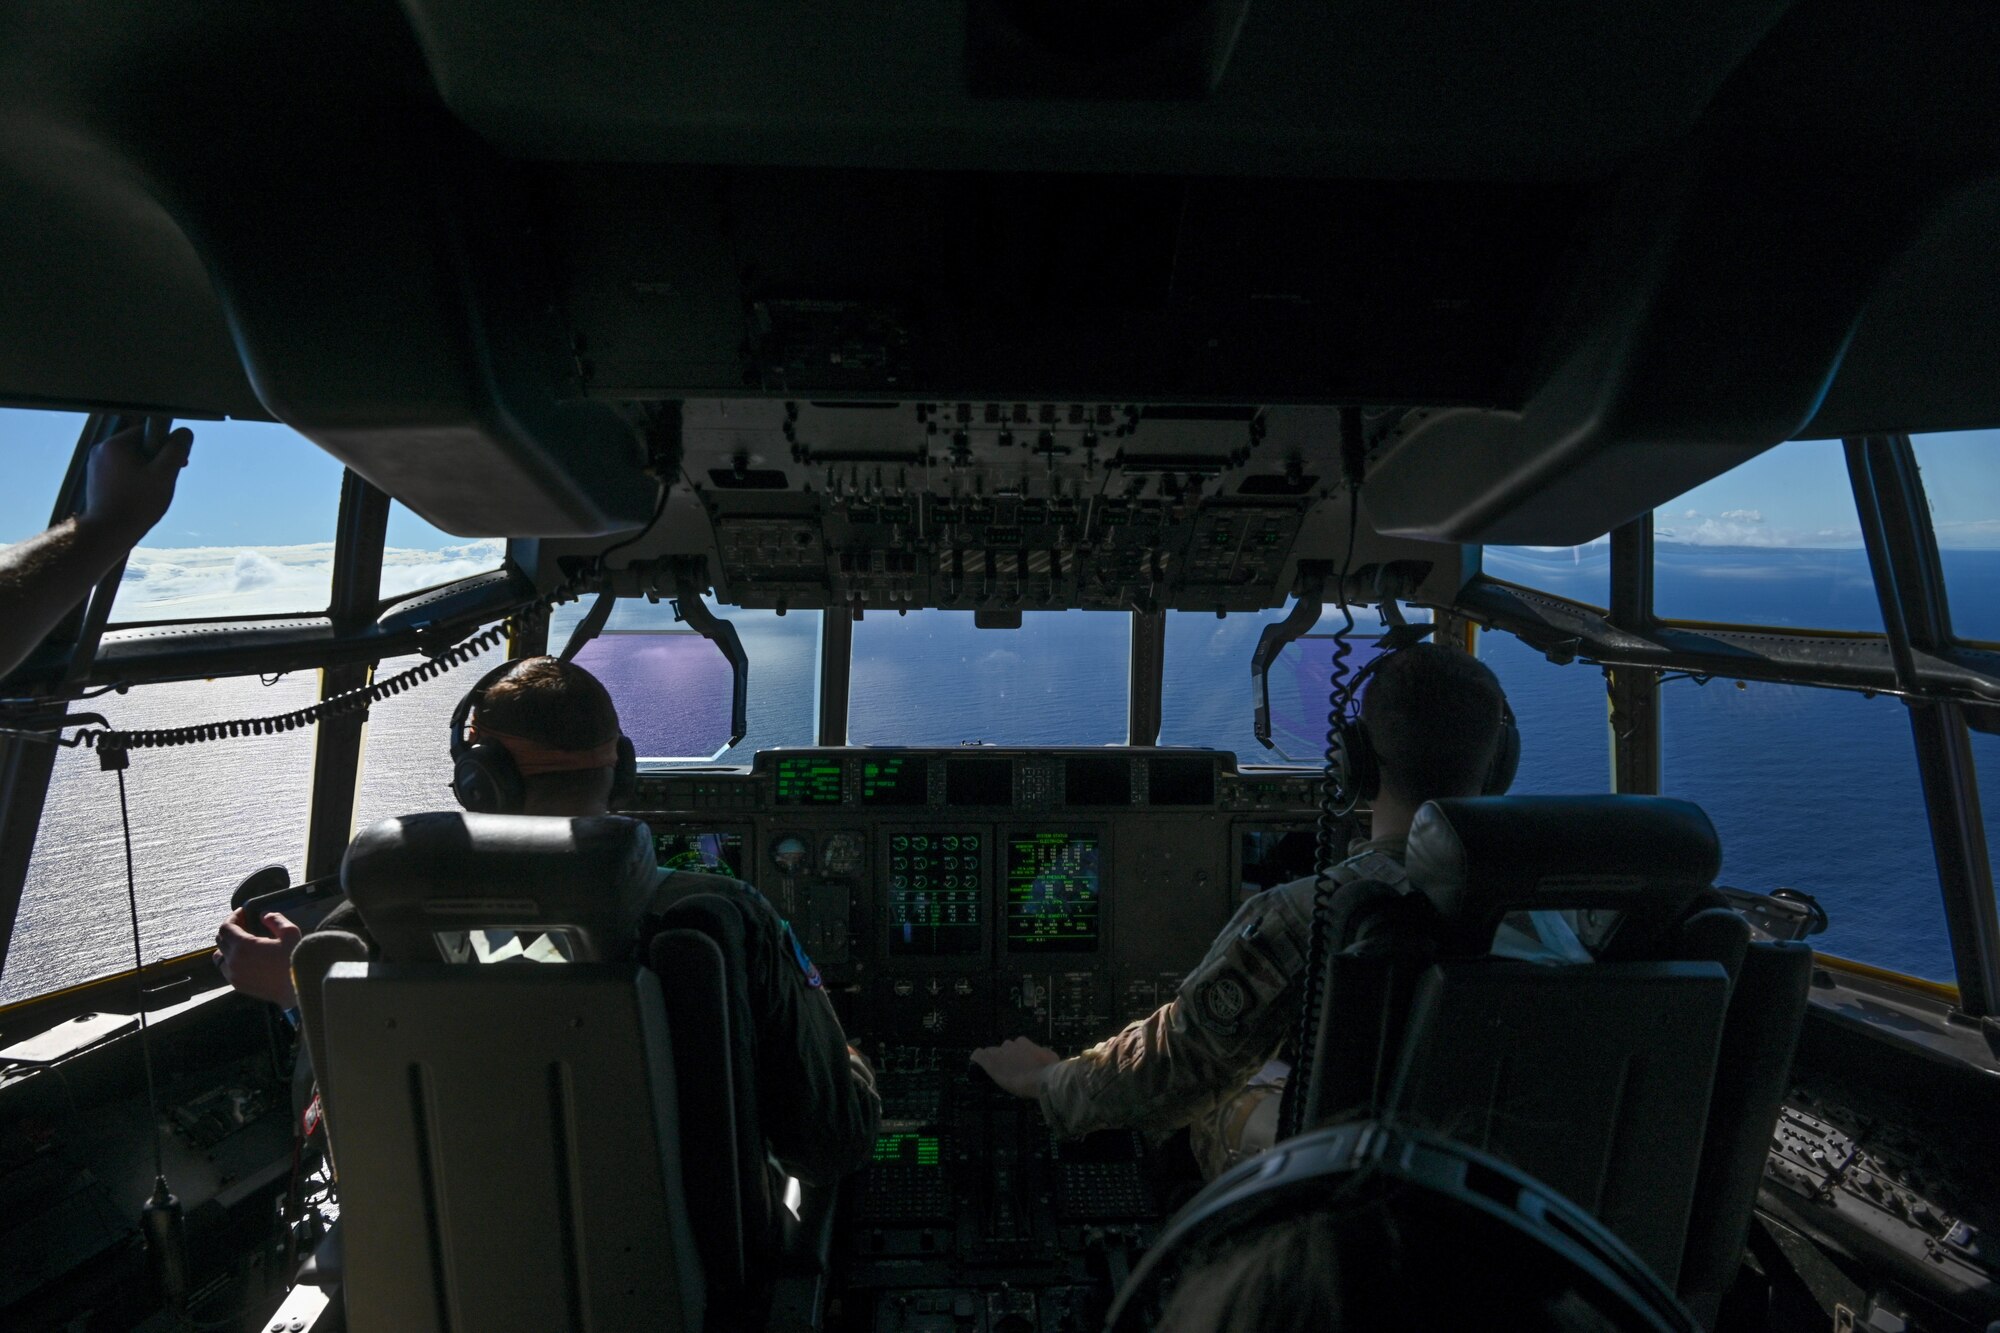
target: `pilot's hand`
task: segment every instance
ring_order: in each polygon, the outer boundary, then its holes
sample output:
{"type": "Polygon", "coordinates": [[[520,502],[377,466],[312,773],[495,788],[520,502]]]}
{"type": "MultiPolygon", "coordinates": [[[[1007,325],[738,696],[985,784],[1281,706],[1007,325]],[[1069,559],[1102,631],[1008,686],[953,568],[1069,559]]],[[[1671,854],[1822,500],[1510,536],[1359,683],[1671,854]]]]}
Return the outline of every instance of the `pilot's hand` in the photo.
{"type": "Polygon", "coordinates": [[[212,960],[230,985],[237,991],[288,1009],[297,1005],[290,967],[291,954],[302,936],[302,930],[280,913],[266,913],[261,920],[272,937],[268,938],[251,933],[246,908],[238,908],[228,917],[218,931],[212,960]]]}
{"type": "Polygon", "coordinates": [[[172,499],[179,472],[189,460],[194,434],[184,426],[171,431],[159,453],[148,460],[144,455],[144,428],[134,427],[115,434],[96,445],[89,454],[83,505],[78,517],[80,527],[100,534],[108,541],[127,547],[141,539],[165,514],[172,499]]]}
{"type": "Polygon", "coordinates": [[[999,1087],[1018,1097],[1032,1099],[1039,1097],[1046,1071],[1059,1062],[1059,1056],[1025,1037],[1015,1037],[997,1046],[980,1048],[972,1053],[971,1060],[988,1074],[999,1087]]]}

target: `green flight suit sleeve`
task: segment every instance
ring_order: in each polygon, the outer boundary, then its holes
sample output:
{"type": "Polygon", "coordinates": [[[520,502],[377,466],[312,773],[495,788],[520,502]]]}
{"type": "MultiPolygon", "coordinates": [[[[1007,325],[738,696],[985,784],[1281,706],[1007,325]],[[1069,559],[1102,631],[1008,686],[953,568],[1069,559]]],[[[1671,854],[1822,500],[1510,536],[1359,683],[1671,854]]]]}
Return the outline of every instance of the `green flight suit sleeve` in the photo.
{"type": "Polygon", "coordinates": [[[1314,881],[1307,879],[1274,888],[1243,905],[1169,1003],[1104,1042],[1049,1068],[1039,1099],[1046,1120],[1060,1136],[1071,1137],[1110,1127],[1132,1127],[1157,1137],[1170,1133],[1241,1090],[1256,1071],[1280,1052],[1291,1036],[1297,1019],[1294,981],[1304,973],[1314,881]]]}

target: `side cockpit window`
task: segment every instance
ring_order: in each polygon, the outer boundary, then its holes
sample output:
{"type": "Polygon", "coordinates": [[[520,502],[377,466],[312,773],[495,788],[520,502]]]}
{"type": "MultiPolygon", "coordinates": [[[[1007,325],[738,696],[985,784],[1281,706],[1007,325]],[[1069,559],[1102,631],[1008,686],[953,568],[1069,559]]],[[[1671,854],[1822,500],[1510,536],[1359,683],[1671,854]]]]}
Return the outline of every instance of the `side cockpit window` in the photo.
{"type": "MultiPolygon", "coordinates": [[[[231,891],[256,868],[277,862],[301,879],[312,783],[314,730],[235,738],[224,744],[133,751],[126,779],[139,910],[141,956],[149,963],[203,949],[229,911],[231,891]]],[[[9,1003],[133,968],[133,957],[116,778],[101,769],[94,751],[78,747],[58,751],[0,984],[0,1003],[9,1003]]],[[[136,686],[86,704],[121,729],[175,726],[189,721],[265,715],[305,707],[317,698],[317,672],[285,674],[267,686],[256,676],[136,686]]]]}
{"type": "Polygon", "coordinates": [[[2000,429],[1915,436],[1913,442],[1938,546],[1954,634],[1960,639],[2000,645],[2000,429]]]}
{"type": "MultiPolygon", "coordinates": [[[[1723,839],[1723,883],[1760,892],[1788,886],[1814,895],[1826,909],[1831,926],[1811,942],[1820,950],[1928,979],[1951,980],[1953,963],[1909,715],[1898,699],[1814,686],[1669,676],[1661,692],[1662,778],[1665,794],[1696,800],[1708,811],[1723,839]]],[[[1882,613],[1860,527],[1843,444],[1836,439],[1783,443],[1654,511],[1654,598],[1661,619],[1841,634],[1881,634],[1882,613]]]]}
{"type": "Polygon", "coordinates": [[[1879,633],[1883,624],[1856,511],[1841,441],[1808,439],[1780,444],[1653,511],[1655,612],[1665,620],[1879,633]]]}
{"type": "Polygon", "coordinates": [[[381,589],[385,600],[500,568],[505,558],[506,544],[503,538],[460,538],[438,529],[398,501],[392,501],[386,530],[381,589]]]}
{"type": "Polygon", "coordinates": [[[1788,886],[1813,894],[1826,910],[1831,925],[1811,943],[1823,951],[1933,980],[1951,981],[1953,964],[1909,717],[1898,699],[1843,690],[1715,679],[1704,685],[1678,678],[1661,690],[1663,792],[1701,803],[1719,831],[1724,854],[1721,883],[1761,892],[1788,886]]]}
{"type": "Polygon", "coordinates": [[[53,508],[88,418],[79,413],[9,408],[0,408],[0,463],[4,463],[7,484],[0,488],[0,546],[10,545],[40,533],[48,527],[53,508]]]}
{"type": "Polygon", "coordinates": [[[329,604],[343,466],[289,427],[266,422],[184,422],[196,435],[190,464],[178,481],[170,510],[129,555],[111,612],[112,625],[248,616],[323,614],[329,604]]]}
{"type": "Polygon", "coordinates": [[[1594,608],[1608,609],[1610,598],[1610,543],[1607,537],[1583,545],[1554,547],[1489,545],[1482,548],[1481,570],[1485,575],[1545,592],[1594,608]]]}

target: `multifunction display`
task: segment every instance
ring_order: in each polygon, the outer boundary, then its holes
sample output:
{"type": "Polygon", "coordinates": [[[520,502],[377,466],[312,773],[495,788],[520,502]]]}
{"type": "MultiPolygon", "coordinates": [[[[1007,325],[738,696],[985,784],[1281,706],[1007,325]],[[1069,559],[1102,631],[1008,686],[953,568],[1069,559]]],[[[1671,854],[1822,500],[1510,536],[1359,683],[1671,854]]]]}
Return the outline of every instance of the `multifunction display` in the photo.
{"type": "Polygon", "coordinates": [[[891,955],[948,955],[977,953],[981,950],[985,852],[982,836],[973,832],[897,831],[888,837],[888,945],[891,955]]]}
{"type": "Polygon", "coordinates": [[[877,1165],[896,1164],[938,1168],[942,1163],[941,1141],[938,1136],[909,1132],[880,1133],[876,1138],[871,1159],[877,1165]]]}
{"type": "Polygon", "coordinates": [[[1010,949],[1043,952],[1092,952],[1099,942],[1100,883],[1100,841],[1097,835],[1054,831],[1012,833],[1008,836],[1006,878],[1007,943],[1010,949]]]}
{"type": "Polygon", "coordinates": [[[656,864],[666,869],[712,873],[737,878],[744,877],[743,836],[738,832],[687,830],[654,830],[656,864]]]}
{"type": "Polygon", "coordinates": [[[843,767],[840,759],[805,756],[780,756],[775,763],[776,804],[780,806],[837,806],[841,804],[843,792],[843,767]]]}
{"type": "Polygon", "coordinates": [[[861,803],[865,806],[919,806],[928,803],[928,762],[924,759],[898,755],[882,757],[866,757],[861,760],[861,803]]]}

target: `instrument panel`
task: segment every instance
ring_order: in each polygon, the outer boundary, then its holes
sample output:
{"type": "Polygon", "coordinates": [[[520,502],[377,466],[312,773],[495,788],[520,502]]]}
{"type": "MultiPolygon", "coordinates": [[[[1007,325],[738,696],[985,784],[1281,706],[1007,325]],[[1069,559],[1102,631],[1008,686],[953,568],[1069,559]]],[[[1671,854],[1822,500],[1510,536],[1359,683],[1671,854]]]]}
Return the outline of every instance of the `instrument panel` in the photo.
{"type": "Polygon", "coordinates": [[[756,885],[790,923],[821,971],[851,1036],[873,1044],[969,1047],[1020,1034],[1065,1051],[1091,1044],[1169,999],[1247,893],[1311,871],[1318,774],[1238,769],[1234,754],[1198,749],[883,749],[851,748],[760,751],[749,770],[680,771],[642,777],[634,813],[652,826],[662,865],[736,875],[756,885]]]}

